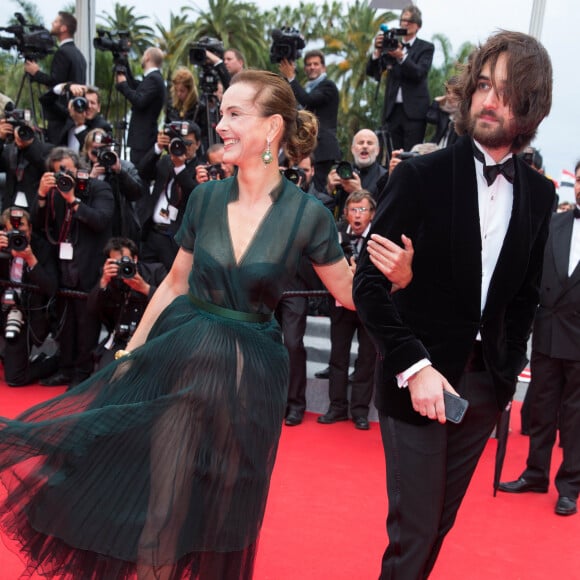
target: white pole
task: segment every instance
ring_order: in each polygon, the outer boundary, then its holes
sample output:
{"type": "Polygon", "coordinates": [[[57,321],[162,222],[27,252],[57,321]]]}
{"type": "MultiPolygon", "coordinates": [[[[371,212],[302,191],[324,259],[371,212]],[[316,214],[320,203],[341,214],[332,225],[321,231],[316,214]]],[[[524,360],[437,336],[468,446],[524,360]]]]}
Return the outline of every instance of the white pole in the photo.
{"type": "Polygon", "coordinates": [[[94,84],[95,70],[95,51],[92,40],[95,35],[95,29],[96,25],[95,16],[95,6],[96,0],[76,0],[75,9],[75,16],[77,20],[77,31],[75,41],[80,50],[87,60],[87,80],[88,84],[94,84]]]}
{"type": "Polygon", "coordinates": [[[533,4],[529,30],[529,34],[539,40],[541,39],[545,8],[546,0],[534,0],[533,4]]]}

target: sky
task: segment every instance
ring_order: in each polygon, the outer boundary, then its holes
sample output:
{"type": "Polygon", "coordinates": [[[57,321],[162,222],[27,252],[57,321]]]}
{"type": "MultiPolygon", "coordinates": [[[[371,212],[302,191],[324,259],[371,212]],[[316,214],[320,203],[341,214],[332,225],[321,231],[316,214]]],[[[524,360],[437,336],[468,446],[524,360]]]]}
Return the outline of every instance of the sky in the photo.
{"type": "MultiPolygon", "coordinates": [[[[580,52],[580,36],[577,31],[580,20],[580,2],[576,0],[545,0],[545,11],[541,39],[552,58],[554,85],[552,112],[541,125],[533,145],[538,148],[543,156],[547,174],[559,181],[562,169],[573,171],[576,163],[580,158],[580,86],[575,77],[575,60],[580,52]]],[[[529,32],[533,0],[487,0],[480,2],[471,2],[467,0],[422,0],[416,3],[423,13],[423,26],[418,36],[429,41],[436,34],[445,34],[456,52],[463,42],[481,43],[496,30],[503,29],[529,32]]],[[[169,12],[179,13],[180,7],[188,4],[188,0],[176,0],[160,5],[159,0],[127,0],[125,4],[136,7],[135,13],[153,15],[149,24],[153,26],[157,20],[167,26],[169,21],[169,12]]],[[[45,26],[49,27],[56,13],[71,2],[58,0],[38,0],[37,4],[45,22],[45,26]]],[[[96,16],[104,12],[113,13],[114,0],[96,0],[96,16]]],[[[4,16],[0,18],[0,25],[5,25],[11,10],[19,9],[15,1],[4,2],[4,16]]],[[[280,4],[298,5],[300,0],[279,0],[280,4]]],[[[205,0],[190,3],[206,9],[207,4],[205,0]]],[[[573,193],[566,188],[566,197],[572,199],[573,193]]],[[[262,2],[255,0],[257,6],[265,6],[262,2]]],[[[438,57],[436,48],[435,61],[438,57]]]]}

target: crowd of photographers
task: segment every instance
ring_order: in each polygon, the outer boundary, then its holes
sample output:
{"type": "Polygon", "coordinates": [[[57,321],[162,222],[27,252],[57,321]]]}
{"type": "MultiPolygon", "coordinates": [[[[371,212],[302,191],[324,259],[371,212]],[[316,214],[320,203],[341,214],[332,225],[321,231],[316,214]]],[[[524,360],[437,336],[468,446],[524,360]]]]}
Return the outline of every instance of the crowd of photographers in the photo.
{"type": "MultiPolygon", "coordinates": [[[[132,109],[123,119],[109,119],[102,113],[100,89],[86,84],[86,60],[73,41],[77,21],[69,13],[59,12],[50,30],[30,25],[18,14],[18,25],[2,29],[14,36],[0,39],[0,49],[16,48],[25,60],[26,82],[40,84],[46,89],[39,99],[44,123],[38,123],[35,112],[22,109],[9,98],[0,119],[0,171],[5,177],[1,195],[0,268],[1,321],[5,380],[12,387],[40,381],[44,385],[75,385],[111,359],[111,352],[124,348],[155,289],[170,268],[178,248],[174,240],[190,193],[199,182],[230,177],[236,169],[223,163],[223,147],[215,131],[221,94],[229,86],[230,78],[246,66],[242,53],[211,38],[203,38],[189,50],[190,67],[179,66],[166,83],[162,50],[151,46],[143,53],[141,80],[135,78],[127,58],[132,46],[129,33],[99,30],[94,42],[96,49],[113,53],[114,92],[132,109]],[[58,353],[44,354],[41,346],[50,333],[57,343],[58,353]],[[37,61],[54,52],[49,72],[44,72],[37,61]],[[130,118],[125,140],[125,117],[130,118]]],[[[412,146],[423,141],[427,119],[437,125],[437,140],[441,146],[453,139],[453,103],[440,100],[431,104],[426,81],[433,55],[433,45],[415,37],[422,24],[420,11],[414,5],[403,10],[399,29],[380,29],[366,71],[379,82],[389,70],[383,115],[376,127],[362,129],[353,136],[350,161],[344,160],[337,141],[338,88],[326,75],[325,55],[319,50],[305,52],[303,63],[307,83],[302,87],[295,72],[305,44],[298,30],[286,28],[273,31],[270,59],[289,82],[299,104],[317,115],[320,125],[318,147],[311,158],[286,160],[285,176],[319,199],[335,216],[347,238],[360,224],[349,222],[363,215],[348,212],[351,195],[364,191],[374,206],[390,171],[410,153],[412,146]]],[[[283,300],[277,313],[292,360],[287,425],[299,425],[305,408],[306,360],[303,337],[312,301],[296,296],[283,300]]],[[[293,290],[320,290],[306,264],[293,290]]]]}

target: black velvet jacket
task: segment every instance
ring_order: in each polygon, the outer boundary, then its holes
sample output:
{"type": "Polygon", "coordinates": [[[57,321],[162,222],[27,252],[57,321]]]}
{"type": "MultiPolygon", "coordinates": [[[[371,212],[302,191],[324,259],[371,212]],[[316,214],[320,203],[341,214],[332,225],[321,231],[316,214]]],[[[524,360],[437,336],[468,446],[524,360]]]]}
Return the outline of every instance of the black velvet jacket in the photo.
{"type": "Polygon", "coordinates": [[[376,344],[379,353],[382,378],[377,390],[377,407],[386,414],[418,425],[429,421],[413,411],[408,390],[397,388],[396,375],[425,357],[455,386],[463,370],[477,333],[481,332],[485,363],[494,381],[498,405],[501,410],[513,395],[518,374],[526,362],[526,345],[537,303],[544,250],[555,187],[548,181],[517,158],[513,209],[506,237],[491,282],[484,311],[480,314],[482,263],[476,175],[470,138],[463,137],[452,147],[399,164],[389,179],[371,230],[399,243],[403,233],[412,238],[415,250],[412,282],[408,287],[390,295],[391,284],[372,264],[366,252],[361,254],[354,281],[354,299],[360,316],[376,344]]]}

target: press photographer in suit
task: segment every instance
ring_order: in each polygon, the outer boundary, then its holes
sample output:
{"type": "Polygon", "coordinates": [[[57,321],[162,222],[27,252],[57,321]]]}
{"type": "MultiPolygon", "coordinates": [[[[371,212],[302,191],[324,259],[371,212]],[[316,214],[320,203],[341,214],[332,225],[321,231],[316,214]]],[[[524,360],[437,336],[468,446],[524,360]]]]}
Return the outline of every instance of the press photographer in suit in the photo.
{"type": "Polygon", "coordinates": [[[376,400],[387,466],[388,518],[389,543],[382,560],[381,579],[414,580],[429,577],[446,535],[452,527],[475,468],[501,412],[514,395],[518,373],[525,367],[527,343],[538,300],[543,257],[554,197],[554,186],[516,156],[531,140],[551,107],[552,66],[545,48],[530,35],[501,30],[474,52],[453,89],[458,98],[456,129],[462,136],[450,147],[400,162],[389,178],[355,274],[353,293],[357,310],[379,353],[376,400]],[[377,235],[395,242],[407,235],[414,243],[413,280],[407,287],[392,294],[390,284],[375,263],[377,235]],[[470,405],[461,424],[446,422],[444,392],[459,393],[470,405]]]}
{"type": "Polygon", "coordinates": [[[382,120],[382,128],[390,137],[393,149],[403,149],[409,152],[413,145],[423,142],[426,126],[426,116],[431,102],[428,87],[428,74],[432,64],[434,47],[432,43],[417,38],[417,34],[422,25],[422,13],[416,6],[412,5],[403,9],[400,20],[401,29],[406,30],[406,34],[393,50],[383,51],[385,34],[382,30],[375,38],[374,50],[367,64],[367,74],[380,82],[383,74],[387,70],[386,84],[382,120]]]}
{"type": "Polygon", "coordinates": [[[150,47],[144,51],[141,63],[143,71],[143,78],[139,83],[134,79],[129,68],[125,71],[117,70],[115,87],[132,104],[127,140],[127,145],[131,148],[130,159],[135,166],[139,166],[140,161],[155,143],[157,135],[157,124],[159,116],[164,107],[166,95],[165,83],[161,71],[164,55],[160,48],[150,47]]]}
{"type": "Polygon", "coordinates": [[[0,314],[2,334],[5,340],[3,355],[5,381],[10,386],[22,386],[34,383],[55,372],[57,359],[40,354],[30,361],[31,347],[41,345],[49,333],[49,307],[58,288],[56,262],[51,248],[47,242],[32,232],[29,213],[21,208],[12,207],[5,210],[0,218],[0,272],[2,304],[0,314]],[[38,289],[29,289],[19,284],[33,285],[38,289]],[[15,283],[12,287],[9,282],[15,283]]]}
{"type": "Polygon", "coordinates": [[[48,121],[47,132],[47,140],[56,145],[59,141],[63,126],[67,118],[67,102],[66,85],[74,83],[84,85],[86,81],[86,74],[87,66],[86,59],[74,43],[74,37],[77,27],[77,19],[68,12],[60,11],[52,23],[51,34],[57,38],[59,46],[53,58],[49,75],[43,72],[35,61],[27,60],[24,65],[24,69],[30,76],[32,80],[49,87],[49,91],[42,95],[41,100],[45,117],[48,121]],[[65,88],[61,87],[64,82],[65,88]]]}
{"type": "Polygon", "coordinates": [[[138,324],[149,301],[168,272],[161,263],[146,263],[139,261],[138,247],[131,239],[120,237],[113,237],[107,243],[104,249],[105,261],[99,281],[88,295],[88,309],[96,315],[109,333],[98,346],[95,357],[99,369],[113,360],[115,351],[125,349],[138,324]]]}
{"type": "Polygon", "coordinates": [[[327,78],[324,54],[319,50],[312,50],[305,53],[304,58],[304,68],[308,81],[303,88],[296,79],[295,63],[284,59],[279,63],[280,72],[289,82],[299,104],[316,115],[319,122],[318,143],[314,152],[315,164],[315,174],[314,183],[319,191],[324,191],[327,176],[333,164],[341,158],[341,154],[337,138],[337,122],[339,99],[338,89],[335,83],[327,78]]]}
{"type": "MultiPolygon", "coordinates": [[[[52,150],[47,160],[47,169],[40,181],[35,219],[36,229],[41,232],[53,246],[58,258],[60,287],[88,293],[97,281],[101,264],[99,257],[106,242],[111,236],[111,225],[114,209],[113,195],[109,184],[104,181],[89,178],[88,173],[79,169],[79,156],[74,152],[61,146],[52,150]]],[[[61,330],[58,336],[60,350],[59,371],[41,383],[49,386],[76,384],[89,376],[93,370],[92,351],[97,345],[100,328],[99,321],[88,313],[85,299],[80,298],[62,297],[57,302],[58,315],[61,322],[61,330]]]]}

